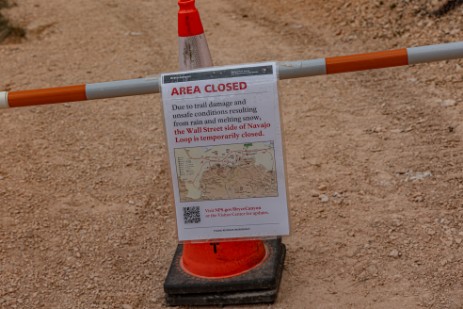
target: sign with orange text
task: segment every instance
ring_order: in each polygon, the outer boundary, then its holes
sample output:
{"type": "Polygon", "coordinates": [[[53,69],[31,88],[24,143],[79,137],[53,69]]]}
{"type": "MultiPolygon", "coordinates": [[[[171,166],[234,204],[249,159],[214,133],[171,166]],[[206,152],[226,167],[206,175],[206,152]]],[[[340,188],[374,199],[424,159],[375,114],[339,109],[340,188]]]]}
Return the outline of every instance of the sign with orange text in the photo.
{"type": "Polygon", "coordinates": [[[169,154],[179,240],[183,241],[278,236],[289,234],[289,226],[285,170],[279,102],[278,98],[276,62],[212,68],[187,72],[165,74],[161,76],[164,119],[169,154]]]}

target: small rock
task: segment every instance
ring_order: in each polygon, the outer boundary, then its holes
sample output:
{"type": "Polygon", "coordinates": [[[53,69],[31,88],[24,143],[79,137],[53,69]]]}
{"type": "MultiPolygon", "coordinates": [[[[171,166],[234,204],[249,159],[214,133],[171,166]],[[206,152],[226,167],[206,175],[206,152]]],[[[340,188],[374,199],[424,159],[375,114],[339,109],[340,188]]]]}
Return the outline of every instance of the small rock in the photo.
{"type": "Polygon", "coordinates": [[[34,22],[33,22],[27,26],[27,32],[29,33],[38,35],[42,33],[49,28],[53,26],[54,26],[55,23],[48,23],[41,21],[36,21],[34,22]]]}
{"type": "Polygon", "coordinates": [[[303,25],[298,23],[290,23],[288,26],[293,29],[299,29],[303,28],[303,25]]]}
{"type": "Polygon", "coordinates": [[[389,254],[389,256],[394,258],[398,258],[402,255],[401,254],[397,249],[393,249],[389,254]]]}
{"type": "Polygon", "coordinates": [[[401,220],[401,218],[394,218],[391,223],[393,223],[391,224],[395,227],[401,227],[403,224],[401,220]]]}
{"type": "Polygon", "coordinates": [[[323,191],[327,190],[327,185],[325,184],[321,184],[318,186],[318,190],[323,191]]]}
{"type": "Polygon", "coordinates": [[[412,173],[414,172],[408,172],[407,175],[408,176],[407,180],[411,181],[422,180],[429,177],[432,177],[433,175],[430,171],[427,171],[423,172],[418,172],[412,173]]]}
{"type": "Polygon", "coordinates": [[[321,194],[319,197],[320,201],[323,203],[327,203],[329,201],[329,197],[325,194],[321,194]]]}
{"type": "Polygon", "coordinates": [[[441,101],[440,105],[444,107],[448,107],[455,106],[457,104],[456,100],[450,99],[445,100],[441,101]]]}

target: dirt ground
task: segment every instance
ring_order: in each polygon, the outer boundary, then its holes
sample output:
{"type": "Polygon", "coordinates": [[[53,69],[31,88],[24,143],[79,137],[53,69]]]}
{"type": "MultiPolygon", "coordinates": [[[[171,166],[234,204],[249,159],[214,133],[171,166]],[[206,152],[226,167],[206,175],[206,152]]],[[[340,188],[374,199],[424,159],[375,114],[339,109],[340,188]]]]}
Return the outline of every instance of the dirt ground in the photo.
{"type": "MultiPolygon", "coordinates": [[[[248,308],[463,308],[463,60],[454,60],[417,66],[281,81],[280,91],[284,117],[292,228],[292,235],[284,239],[288,252],[279,296],[276,304],[248,308]]],[[[163,282],[176,246],[175,223],[169,187],[159,94],[0,111],[0,308],[165,308],[163,282]]],[[[26,39],[7,41],[0,45],[0,90],[16,90],[134,78],[177,70],[176,1],[152,0],[79,0],[23,0],[1,12],[12,22],[26,30],[26,39]]],[[[197,0],[212,53],[216,65],[273,60],[298,60],[462,40],[463,5],[439,17],[431,14],[445,3],[434,0],[382,1],[260,0],[197,0]]]]}

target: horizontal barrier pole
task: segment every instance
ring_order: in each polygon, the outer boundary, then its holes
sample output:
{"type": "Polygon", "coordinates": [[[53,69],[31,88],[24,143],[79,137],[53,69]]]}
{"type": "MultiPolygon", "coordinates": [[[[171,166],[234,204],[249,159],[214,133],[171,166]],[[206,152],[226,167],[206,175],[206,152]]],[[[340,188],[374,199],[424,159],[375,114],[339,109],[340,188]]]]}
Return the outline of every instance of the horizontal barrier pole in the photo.
{"type": "MultiPolygon", "coordinates": [[[[278,67],[279,79],[287,79],[368,70],[446,60],[463,58],[463,41],[451,43],[434,45],[368,53],[299,61],[279,62],[278,67]]],[[[106,82],[82,85],[20,91],[0,92],[0,108],[7,108],[71,102],[120,97],[156,93],[160,92],[160,78],[156,76],[136,79],[106,82]]]]}
{"type": "Polygon", "coordinates": [[[425,46],[394,50],[344,56],[311,60],[283,62],[278,62],[279,70],[279,79],[287,79],[312,76],[330,74],[359,71],[391,67],[417,64],[430,62],[463,58],[463,42],[455,42],[451,43],[425,46]]]}

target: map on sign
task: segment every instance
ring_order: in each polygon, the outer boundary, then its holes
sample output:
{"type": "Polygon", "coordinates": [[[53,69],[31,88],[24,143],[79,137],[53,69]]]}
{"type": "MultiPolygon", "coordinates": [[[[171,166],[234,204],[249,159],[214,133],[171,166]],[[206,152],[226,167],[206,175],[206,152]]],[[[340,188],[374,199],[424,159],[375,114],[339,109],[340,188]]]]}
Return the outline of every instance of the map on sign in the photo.
{"type": "Polygon", "coordinates": [[[174,149],[178,179],[178,184],[181,202],[196,201],[241,199],[248,198],[278,197],[278,188],[275,157],[274,142],[260,142],[187,148],[174,149]]]}

